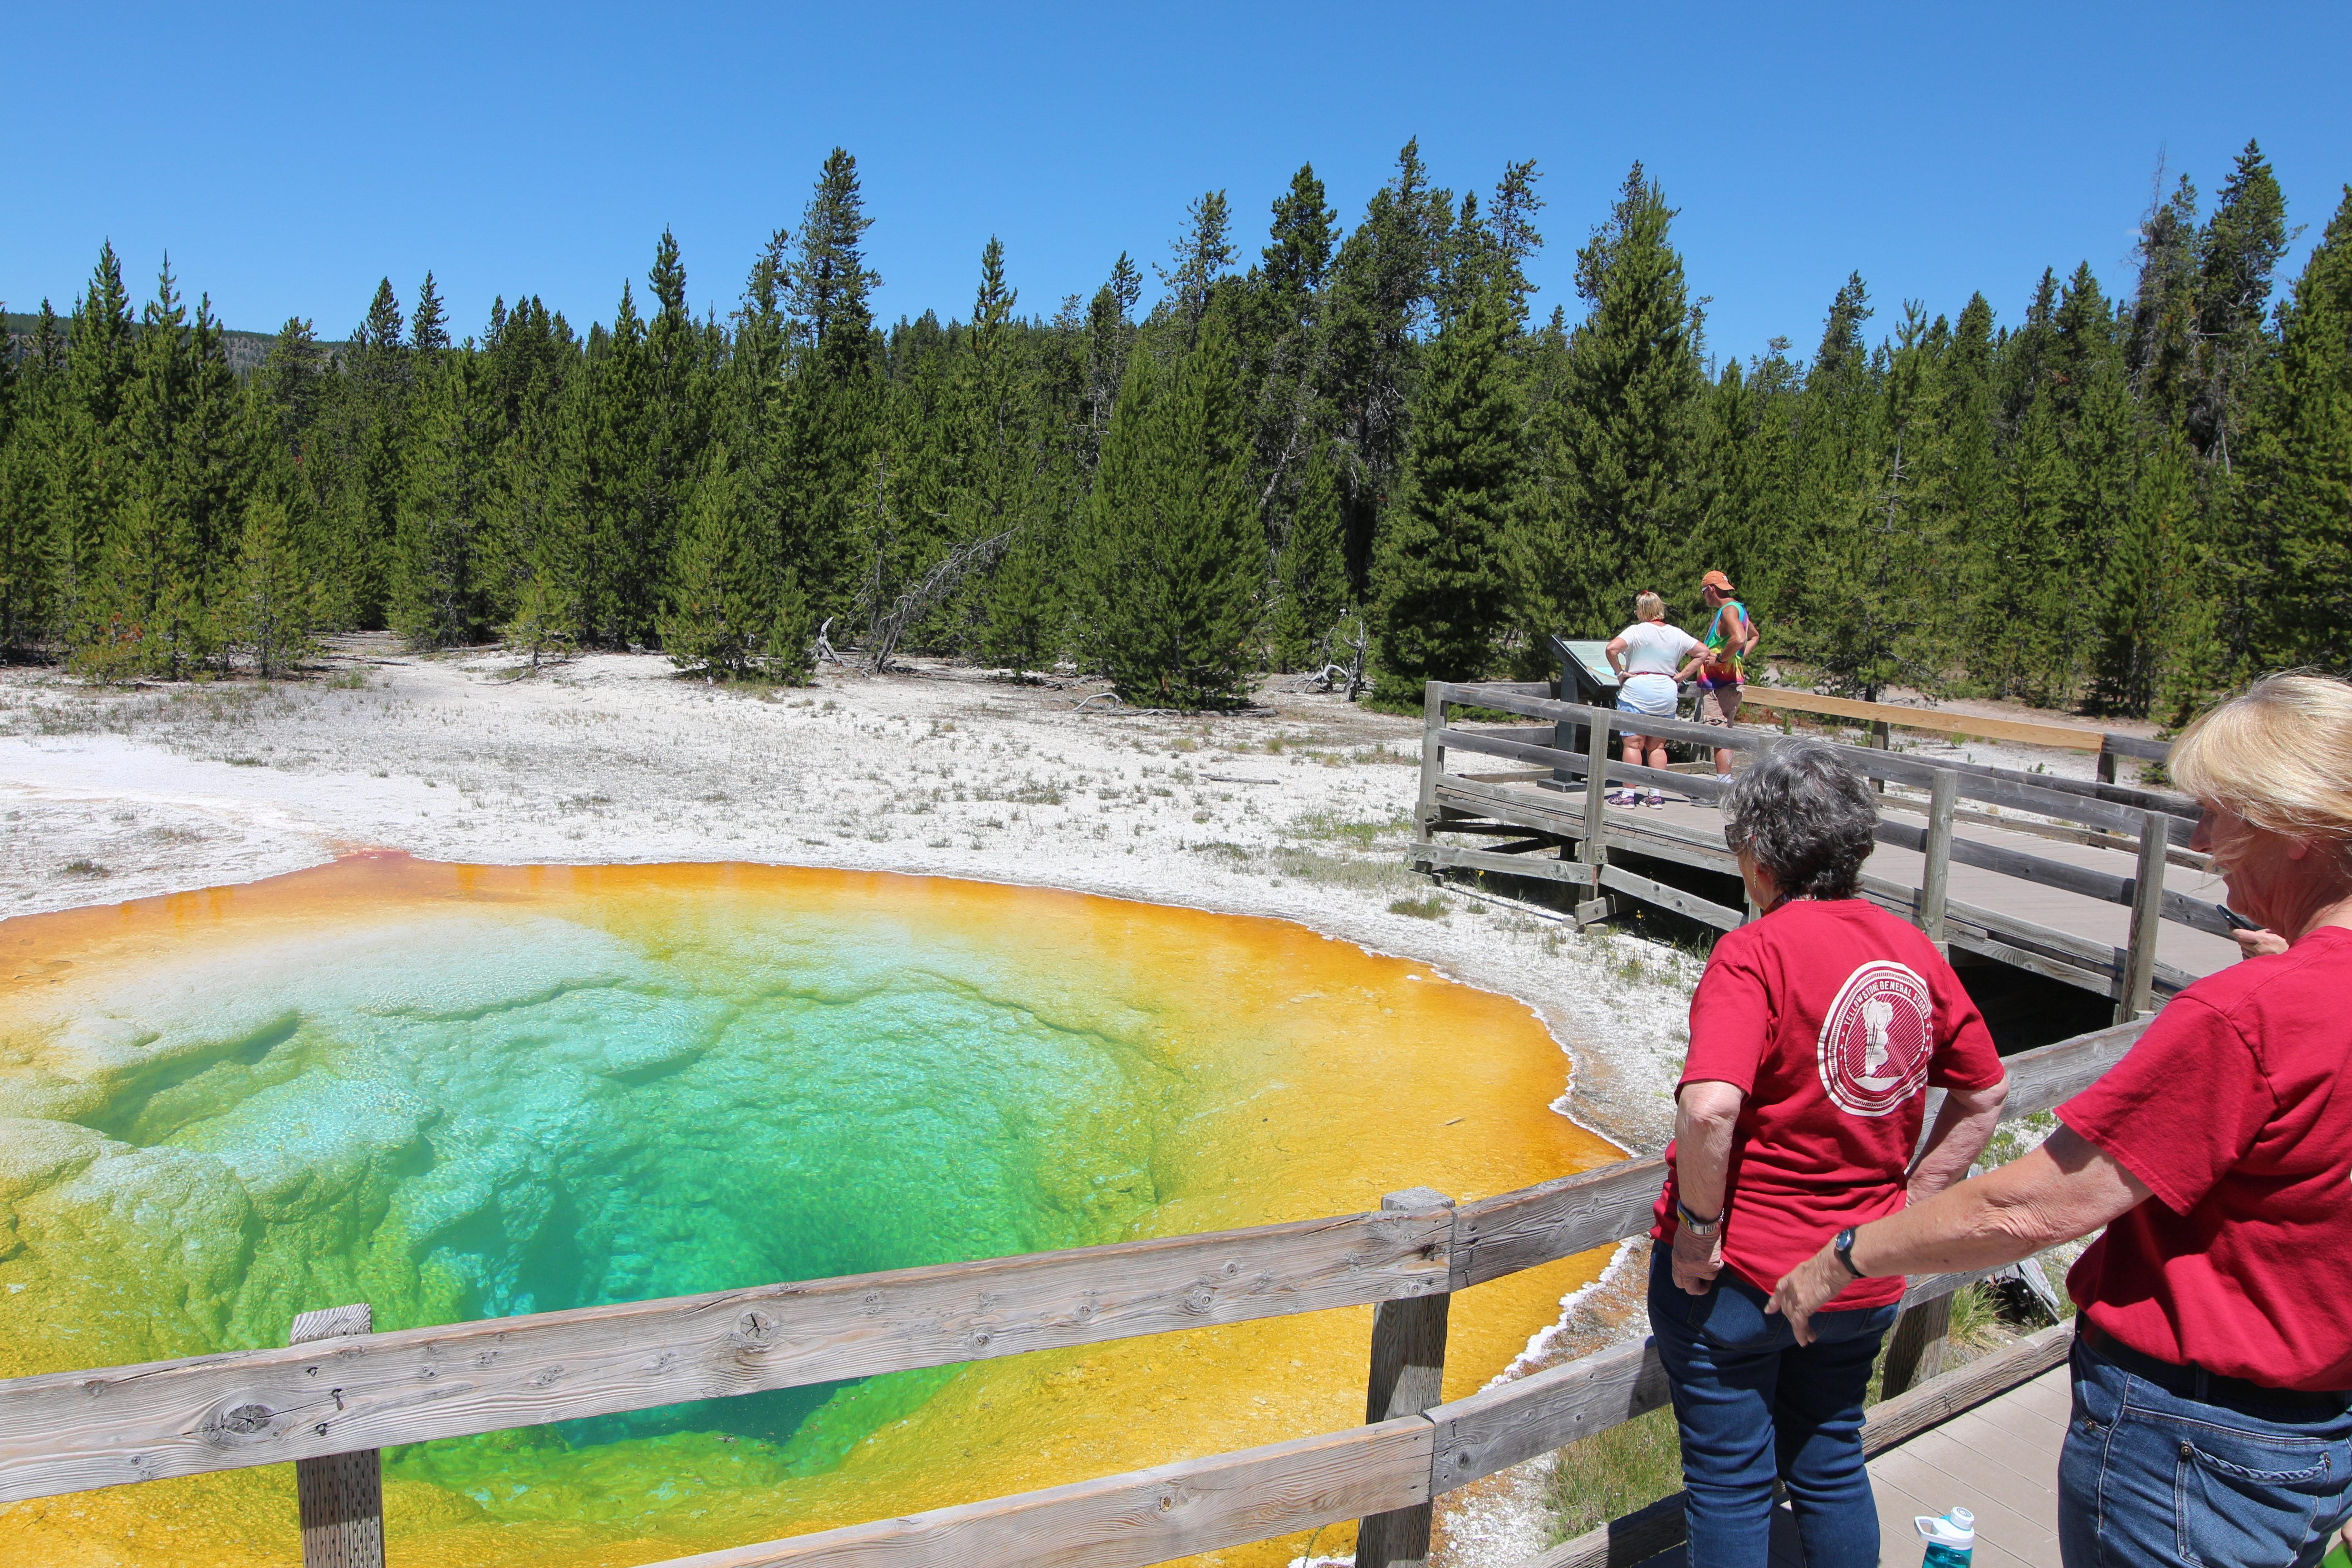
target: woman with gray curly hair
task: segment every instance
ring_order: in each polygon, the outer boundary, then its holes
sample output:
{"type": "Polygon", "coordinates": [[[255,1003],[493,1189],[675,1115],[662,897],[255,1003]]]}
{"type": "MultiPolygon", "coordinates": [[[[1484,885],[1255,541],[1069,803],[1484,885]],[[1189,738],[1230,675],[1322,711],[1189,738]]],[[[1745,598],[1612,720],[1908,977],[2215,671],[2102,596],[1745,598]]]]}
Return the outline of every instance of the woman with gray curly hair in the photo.
{"type": "Polygon", "coordinates": [[[2055,1110],[2061,1126],[2035,1151],[1916,1208],[1843,1234],[1779,1279],[1774,1304],[1801,1343],[1820,1333],[1822,1304],[1906,1273],[1993,1268],[2105,1227],[2067,1277],[2079,1314],[2071,1352],[2074,1406],[2058,1467],[2059,1548],[2068,1568],[2110,1563],[2315,1564],[2352,1512],[2352,1012],[2344,1003],[2352,966],[2352,683],[2289,673],[2269,678],[2197,720],[2173,746],[2169,772],[2202,809],[2191,847],[2210,850],[2232,904],[2283,941],[2182,990],[2101,1080],[2055,1110]]]}
{"type": "Polygon", "coordinates": [[[1812,1568],[1876,1564],[1880,1533],[1860,1441],[1863,1397],[1880,1341],[1895,1316],[1901,1278],[1856,1281],[1823,1305],[1803,1343],[1767,1308],[1774,1283],[1832,1237],[1938,1192],[1965,1173],[1996,1125],[2008,1079],[1979,1014],[1948,965],[1919,931],[1858,897],[1861,864],[1874,847],[1874,796],[1824,742],[1776,742],[1731,784],[1725,800],[1726,836],[1759,916],[1718,940],[1695,994],[1666,1184],[1656,1209],[1648,1313],[1673,1394],[1687,1491],[1688,1559],[1694,1565],[1766,1564],[1775,1477],[1785,1482],[1812,1568]],[[1929,1084],[1950,1091],[1924,1151],[1915,1163],[1929,1084]]]}

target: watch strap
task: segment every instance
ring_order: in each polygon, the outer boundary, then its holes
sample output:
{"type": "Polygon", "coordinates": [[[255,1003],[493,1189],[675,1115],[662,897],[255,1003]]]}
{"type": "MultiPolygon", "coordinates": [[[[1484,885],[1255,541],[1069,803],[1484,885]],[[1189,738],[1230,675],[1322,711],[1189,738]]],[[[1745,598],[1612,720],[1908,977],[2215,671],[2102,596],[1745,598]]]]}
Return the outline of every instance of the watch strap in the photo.
{"type": "Polygon", "coordinates": [[[1675,1203],[1676,1215],[1681,1226],[1691,1230],[1693,1234],[1704,1237],[1711,1237],[1718,1232],[1725,1217],[1720,1214],[1713,1219],[1705,1219],[1695,1214],[1678,1196],[1675,1203]]]}
{"type": "Polygon", "coordinates": [[[1856,1238],[1856,1227],[1848,1226],[1838,1234],[1833,1244],[1834,1254],[1852,1277],[1857,1279],[1865,1278],[1864,1274],[1855,1264],[1851,1256],[1851,1249],[1856,1238]]]}

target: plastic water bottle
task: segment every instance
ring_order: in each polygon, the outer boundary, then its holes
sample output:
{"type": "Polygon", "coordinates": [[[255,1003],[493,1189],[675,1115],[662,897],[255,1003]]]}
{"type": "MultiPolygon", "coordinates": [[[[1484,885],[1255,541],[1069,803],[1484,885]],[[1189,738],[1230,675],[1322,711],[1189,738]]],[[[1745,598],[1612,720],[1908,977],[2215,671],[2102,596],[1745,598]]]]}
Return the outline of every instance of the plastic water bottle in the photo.
{"type": "Polygon", "coordinates": [[[1972,1511],[1965,1508],[1954,1508],[1946,1517],[1915,1516],[1915,1527],[1927,1544],[1923,1568],[1965,1568],[1971,1563],[1974,1536],[1974,1519],[1972,1511]]]}

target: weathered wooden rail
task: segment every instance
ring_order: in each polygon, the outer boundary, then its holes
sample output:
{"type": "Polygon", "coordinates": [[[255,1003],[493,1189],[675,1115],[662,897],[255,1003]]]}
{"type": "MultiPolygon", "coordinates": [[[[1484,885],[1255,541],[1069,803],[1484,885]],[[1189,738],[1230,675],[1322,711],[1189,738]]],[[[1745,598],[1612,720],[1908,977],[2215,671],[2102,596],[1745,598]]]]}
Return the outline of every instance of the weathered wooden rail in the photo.
{"type": "MultiPolygon", "coordinates": [[[[383,1447],[838,1379],[1340,1307],[1376,1305],[1365,1426],[1034,1492],[674,1560],[666,1568],[760,1568],[783,1564],[870,1568],[1142,1564],[1356,1519],[1359,1568],[1395,1568],[1425,1556],[1432,1503],[1439,1495],[1662,1405],[1665,1384],[1651,1346],[1634,1342],[1441,1404],[1449,1297],[1475,1283],[1607,1246],[1646,1231],[1664,1166],[1653,1156],[1456,1205],[1426,1188],[1390,1195],[1380,1211],[1286,1225],[372,1334],[360,1308],[304,1314],[289,1346],[0,1381],[0,1504],[169,1477],[295,1461],[309,1568],[381,1568],[383,1528],[373,1451],[383,1447]]],[[[2140,1033],[2136,1022],[2012,1057],[2008,1120],[2047,1110],[2095,1079],[2140,1033]]],[[[1913,1279],[1905,1303],[1928,1313],[1971,1274],[1913,1279]]]]}
{"type": "MultiPolygon", "coordinates": [[[[2113,784],[2042,775],[1832,742],[1844,764],[1880,786],[1884,803],[1875,837],[1924,858],[1917,884],[1865,874],[1864,896],[1921,925],[1937,942],[2111,996],[2119,1019],[2137,1016],[2196,976],[2157,959],[2157,933],[2165,921],[2218,938],[2230,929],[2218,905],[2164,887],[2167,865],[2203,863],[2185,849],[2194,829],[2194,806],[2183,797],[2113,784]],[[2121,945],[1950,895],[1950,868],[1958,864],[2130,910],[2126,939],[2121,945]],[[2026,831],[2133,854],[2131,876],[1959,835],[1959,826],[2009,827],[2000,816],[1960,810],[1962,800],[2018,818],[2026,831]],[[1920,824],[1888,819],[1895,812],[1921,816],[1920,824]]],[[[1755,752],[1779,738],[1769,730],[1711,726],[1551,700],[1536,686],[1430,683],[1426,692],[1421,785],[1411,860],[1432,869],[1454,868],[1557,881],[1582,890],[1579,919],[1597,919],[1613,910],[1612,893],[1645,901],[1727,930],[1743,923],[1748,912],[1646,875],[1615,859],[1621,853],[1736,876],[1738,866],[1717,825],[1663,819],[1647,811],[1610,811],[1603,795],[1611,784],[1637,784],[1712,803],[1724,789],[1712,776],[1630,765],[1618,759],[1612,731],[1755,752]],[[1457,707],[1543,721],[1552,730],[1465,726],[1448,718],[1457,707]],[[1448,772],[1448,756],[1460,754],[1530,764],[1528,771],[1497,774],[1448,772]],[[1437,834],[1517,837],[1512,844],[1466,846],[1439,841],[1437,834]]]]}

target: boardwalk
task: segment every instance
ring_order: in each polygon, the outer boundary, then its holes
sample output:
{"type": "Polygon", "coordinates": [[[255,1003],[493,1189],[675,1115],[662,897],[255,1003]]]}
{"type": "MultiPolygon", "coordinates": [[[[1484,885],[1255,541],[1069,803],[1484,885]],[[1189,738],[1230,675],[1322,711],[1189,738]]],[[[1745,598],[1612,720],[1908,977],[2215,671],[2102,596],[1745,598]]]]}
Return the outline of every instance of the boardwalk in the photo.
{"type": "MultiPolygon", "coordinates": [[[[2128,939],[2129,908],[1955,862],[1949,870],[1949,895],[1955,900],[1992,909],[2106,946],[2120,946],[2128,939]]],[[[2133,875],[2136,858],[2130,850],[2100,848],[1971,823],[1958,828],[1958,836],[1983,844],[2125,877],[2133,875]]],[[[1604,808],[1608,825],[1662,829],[1718,851],[1724,847],[1719,810],[1670,795],[1664,807],[1604,808]]],[[[2159,930],[2157,951],[2158,963],[2192,979],[2214,972],[2240,956],[2233,942],[2167,921],[2159,930]]],[[[1865,863],[1868,873],[1915,890],[1919,887],[1926,857],[1919,852],[1881,843],[1865,863]]],[[[1496,786],[1534,809],[1559,809],[1580,820],[1581,789],[1565,793],[1517,780],[1496,786]]],[[[2218,874],[2169,865],[2164,878],[2168,889],[2203,902],[2218,903],[2226,896],[2218,874]]],[[[1455,791],[1441,786],[1441,801],[1468,806],[1471,801],[1448,799],[1455,791]]]]}
{"type": "MultiPolygon", "coordinates": [[[[2058,1568],[2055,1480],[2058,1457],[2069,1412],[2068,1373],[2063,1364],[1988,1403],[1958,1415],[1869,1461],[1881,1526],[1881,1563],[1887,1568],[1918,1568],[1925,1552],[1912,1522],[1916,1516],[1946,1512],[1954,1506],[1969,1507],[1978,1518],[1972,1568],[2058,1568]]],[[[1773,1568],[1805,1568],[1791,1519],[1784,1504],[1775,1518],[1773,1568]]],[[[1685,1568],[1685,1552],[1680,1547],[1649,1559],[1641,1568],[1685,1568]]]]}
{"type": "Polygon", "coordinates": [[[1882,1526],[1882,1563],[1889,1568],[1913,1568],[1923,1560],[1924,1548],[1911,1523],[1913,1517],[1968,1506],[1978,1517],[1972,1568],[2058,1568],[2056,1468],[2070,1409],[2068,1371],[2062,1365],[2001,1396],[1956,1417],[1874,1458],[1869,1464],[1882,1526]]]}

